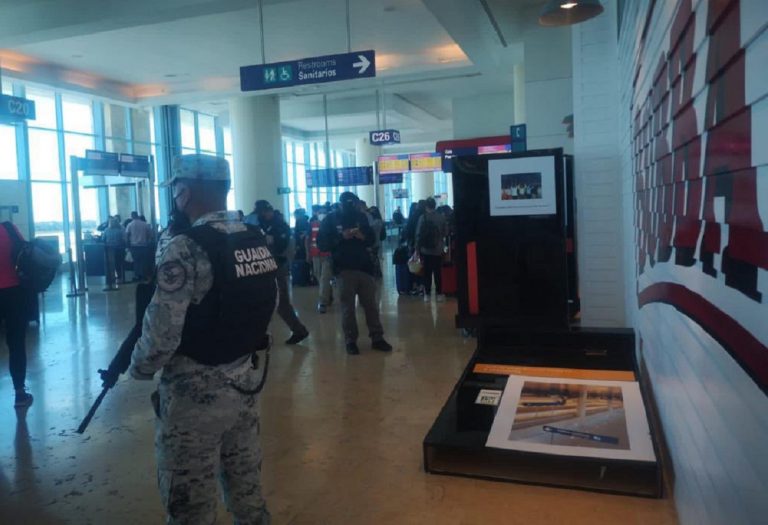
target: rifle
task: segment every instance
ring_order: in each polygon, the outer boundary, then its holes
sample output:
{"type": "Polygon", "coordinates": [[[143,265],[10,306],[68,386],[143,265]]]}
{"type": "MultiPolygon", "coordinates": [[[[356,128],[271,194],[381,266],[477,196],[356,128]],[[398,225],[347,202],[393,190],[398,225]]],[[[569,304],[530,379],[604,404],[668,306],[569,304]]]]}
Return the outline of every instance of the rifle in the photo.
{"type": "Polygon", "coordinates": [[[77,433],[83,434],[109,390],[114,387],[121,375],[126,372],[130,365],[133,350],[142,333],[142,325],[144,314],[154,293],[154,284],[148,283],[138,283],[136,290],[136,318],[135,323],[128,335],[120,346],[118,351],[110,363],[107,369],[99,369],[98,372],[102,380],[102,391],[96,399],[89,411],[78,427],[77,433]]]}

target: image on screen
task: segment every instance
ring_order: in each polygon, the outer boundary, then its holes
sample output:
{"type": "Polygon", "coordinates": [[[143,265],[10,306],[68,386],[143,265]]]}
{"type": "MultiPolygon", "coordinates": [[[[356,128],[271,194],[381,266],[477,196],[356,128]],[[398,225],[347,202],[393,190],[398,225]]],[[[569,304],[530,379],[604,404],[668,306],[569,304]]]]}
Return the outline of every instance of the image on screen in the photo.
{"type": "Polygon", "coordinates": [[[505,201],[514,200],[523,200],[542,199],[542,175],[538,172],[533,173],[525,173],[501,174],[501,200],[505,201]]]}

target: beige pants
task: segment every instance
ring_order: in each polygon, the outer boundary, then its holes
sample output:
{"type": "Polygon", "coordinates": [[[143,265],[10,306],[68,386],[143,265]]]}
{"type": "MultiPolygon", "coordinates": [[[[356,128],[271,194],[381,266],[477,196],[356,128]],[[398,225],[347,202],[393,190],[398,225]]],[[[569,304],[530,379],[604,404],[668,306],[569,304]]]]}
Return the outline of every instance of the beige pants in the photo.
{"type": "Polygon", "coordinates": [[[327,306],[332,302],[332,289],[331,285],[332,271],[332,260],[330,256],[317,256],[312,258],[314,276],[318,280],[319,288],[319,304],[327,306]]]}

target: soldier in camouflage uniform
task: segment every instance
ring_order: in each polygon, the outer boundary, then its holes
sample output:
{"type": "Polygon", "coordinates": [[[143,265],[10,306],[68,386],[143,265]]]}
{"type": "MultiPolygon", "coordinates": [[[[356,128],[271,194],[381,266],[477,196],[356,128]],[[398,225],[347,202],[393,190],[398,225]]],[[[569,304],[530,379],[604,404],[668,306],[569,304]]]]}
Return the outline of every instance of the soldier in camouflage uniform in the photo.
{"type": "Polygon", "coordinates": [[[155,372],[161,369],[155,443],[158,466],[158,483],[169,524],[214,524],[217,500],[216,480],[220,478],[226,503],[239,525],[269,524],[270,518],[261,492],[260,477],[262,457],[260,445],[259,393],[267,374],[269,338],[266,331],[276,304],[275,264],[261,232],[240,222],[237,213],[224,211],[229,183],[229,165],[222,159],[204,155],[184,155],[174,162],[173,190],[175,206],[189,218],[193,227],[169,241],[157,271],[157,288],[143,320],[143,334],[135,347],[130,372],[135,379],[151,380],[155,372]]]}

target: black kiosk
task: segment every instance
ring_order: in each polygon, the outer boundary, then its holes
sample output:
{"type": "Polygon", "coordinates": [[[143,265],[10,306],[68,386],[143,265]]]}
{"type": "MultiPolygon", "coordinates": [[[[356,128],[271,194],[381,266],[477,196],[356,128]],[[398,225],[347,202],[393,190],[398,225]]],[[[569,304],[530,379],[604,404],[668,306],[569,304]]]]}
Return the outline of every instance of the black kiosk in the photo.
{"type": "Polygon", "coordinates": [[[458,157],[453,160],[456,232],[456,254],[459,307],[456,326],[477,331],[478,347],[424,441],[424,465],[427,472],[574,488],[649,497],[662,496],[662,472],[652,422],[647,415],[635,355],[634,332],[629,329],[587,328],[579,326],[574,213],[573,159],[557,149],[505,154],[458,157]]]}

